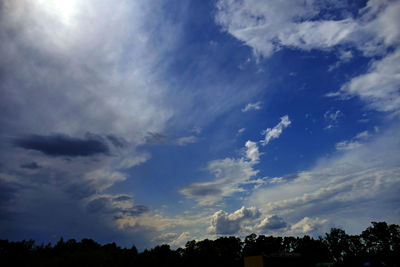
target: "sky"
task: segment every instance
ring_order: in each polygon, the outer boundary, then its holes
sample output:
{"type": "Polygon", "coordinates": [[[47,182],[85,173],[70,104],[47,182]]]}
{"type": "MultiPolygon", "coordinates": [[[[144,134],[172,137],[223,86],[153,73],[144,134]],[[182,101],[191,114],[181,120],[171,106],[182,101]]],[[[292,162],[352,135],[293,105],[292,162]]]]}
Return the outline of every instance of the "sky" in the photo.
{"type": "Polygon", "coordinates": [[[0,238],[14,240],[33,239],[40,243],[55,242],[60,238],[91,238],[101,243],[116,242],[119,246],[146,248],[165,243],[176,249],[190,240],[213,239],[228,235],[244,237],[252,233],[279,236],[321,236],[334,226],[357,235],[373,221],[400,222],[400,1],[390,0],[288,0],[138,1],[116,0],[2,0],[0,8],[0,238]]]}

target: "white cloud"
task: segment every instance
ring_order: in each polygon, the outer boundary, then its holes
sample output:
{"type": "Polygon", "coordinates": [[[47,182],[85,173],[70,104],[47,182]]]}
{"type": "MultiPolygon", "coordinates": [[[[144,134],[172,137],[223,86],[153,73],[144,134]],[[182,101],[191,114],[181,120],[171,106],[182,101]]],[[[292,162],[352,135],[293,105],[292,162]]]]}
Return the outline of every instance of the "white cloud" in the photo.
{"type": "Polygon", "coordinates": [[[172,232],[166,232],[168,233],[163,233],[158,235],[155,237],[154,237],[152,241],[157,244],[168,244],[173,247],[175,247],[184,246],[187,241],[191,238],[191,236],[189,232],[183,232],[180,234],[179,234],[172,232]]]}
{"type": "Polygon", "coordinates": [[[99,168],[89,172],[85,173],[84,178],[85,182],[86,181],[95,188],[100,191],[103,191],[111,186],[117,182],[120,182],[126,180],[126,176],[122,173],[121,172],[111,171],[103,168],[99,168]]]}
{"type": "Polygon", "coordinates": [[[238,134],[242,134],[246,129],[247,128],[241,128],[238,130],[238,134]]]}
{"type": "Polygon", "coordinates": [[[256,142],[253,142],[249,140],[245,144],[246,149],[247,147],[246,153],[246,157],[252,162],[258,162],[261,154],[260,153],[256,142]]]}
{"type": "Polygon", "coordinates": [[[362,141],[363,141],[367,140],[370,136],[369,132],[367,131],[363,131],[358,134],[350,140],[345,140],[337,143],[335,146],[337,150],[351,150],[356,148],[362,146],[362,141]]]}
{"type": "Polygon", "coordinates": [[[99,1],[69,1],[67,5],[57,1],[5,1],[0,16],[0,36],[2,44],[0,48],[0,58],[1,72],[8,73],[0,89],[7,97],[3,99],[2,105],[9,115],[7,119],[1,119],[2,128],[7,130],[7,135],[15,137],[26,134],[49,135],[49,133],[58,133],[78,138],[90,134],[105,142],[110,148],[110,155],[99,155],[86,159],[70,158],[67,163],[64,159],[52,157],[30,151],[23,153],[16,148],[11,148],[1,153],[0,157],[10,162],[10,171],[14,162],[26,162],[26,157],[46,168],[32,175],[32,186],[40,181],[33,178],[39,174],[42,180],[52,181],[51,176],[57,176],[57,182],[52,183],[54,191],[67,191],[75,197],[74,187],[76,192],[81,192],[80,197],[87,197],[96,192],[100,193],[115,183],[124,181],[127,176],[120,171],[141,164],[149,159],[150,155],[144,152],[137,152],[136,147],[144,143],[142,136],[149,132],[161,132],[165,127],[166,122],[173,114],[172,108],[164,101],[168,90],[157,81],[157,76],[151,69],[163,56],[163,50],[173,42],[171,37],[164,36],[163,31],[172,33],[172,28],[166,23],[160,36],[166,46],[160,46],[148,38],[150,24],[157,15],[157,4],[152,11],[138,3],[114,2],[107,0],[99,1]],[[16,34],[7,34],[8,30],[16,34]]]}
{"type": "Polygon", "coordinates": [[[296,0],[292,1],[254,0],[235,1],[231,0],[219,0],[217,6],[216,21],[228,32],[251,47],[256,55],[270,56],[282,47],[293,47],[305,50],[318,49],[328,49],[340,44],[346,44],[351,45],[369,55],[381,53],[385,48],[399,42],[400,30],[393,25],[398,25],[398,18],[397,14],[400,9],[400,3],[393,1],[369,1],[366,8],[360,10],[360,17],[352,17],[349,12],[337,11],[344,7],[341,1],[306,1],[296,0]],[[330,19],[316,18],[322,10],[326,12],[340,13],[341,17],[337,19],[330,19]]]}
{"type": "MultiPolygon", "coordinates": [[[[397,135],[398,127],[394,125],[390,129],[378,136],[372,136],[367,132],[362,132],[356,135],[357,140],[364,144],[349,150],[345,150],[330,157],[321,159],[317,163],[311,170],[298,173],[290,179],[280,178],[275,178],[279,183],[266,183],[261,187],[254,191],[245,204],[258,207],[263,214],[280,214],[289,223],[296,223],[305,217],[312,218],[320,218],[326,227],[331,227],[333,222],[336,225],[344,225],[351,231],[358,230],[364,228],[373,220],[397,221],[399,212],[397,205],[399,198],[396,189],[400,186],[399,164],[400,160],[398,151],[400,150],[397,135]],[[351,226],[346,225],[348,221],[353,221],[351,226]],[[393,210],[390,214],[386,212],[389,208],[393,210]]],[[[294,232],[302,229],[315,229],[309,222],[310,219],[305,219],[302,223],[295,226],[290,230],[294,232]]]]}
{"type": "Polygon", "coordinates": [[[172,246],[183,246],[191,237],[189,232],[182,232],[178,237],[169,243],[172,246]]]}
{"type": "MultiPolygon", "coordinates": [[[[0,49],[2,65],[8,65],[6,69],[10,74],[6,80],[10,87],[19,89],[8,95],[7,109],[15,110],[15,104],[23,115],[24,121],[16,121],[24,125],[25,131],[36,133],[59,132],[76,136],[82,135],[87,132],[98,133],[112,133],[134,143],[141,143],[140,136],[148,131],[160,131],[173,113],[171,108],[160,104],[160,99],[164,98],[165,91],[156,81],[155,75],[149,70],[161,56],[162,51],[151,49],[155,45],[145,38],[148,26],[138,14],[144,12],[141,5],[133,3],[128,4],[123,2],[112,3],[113,8],[107,8],[112,2],[106,0],[101,3],[90,1],[83,3],[74,0],[74,15],[71,15],[71,23],[67,25],[58,20],[63,17],[55,14],[67,13],[55,0],[45,4],[37,1],[7,1],[5,7],[7,14],[2,20],[2,25],[12,25],[10,30],[20,33],[18,38],[4,34],[5,28],[1,28],[3,45],[0,49]],[[26,99],[31,99],[36,105],[25,105],[26,99]],[[132,64],[125,64],[126,57],[131,58],[132,64]],[[134,50],[126,44],[135,42],[134,50]],[[141,134],[132,134],[132,129],[136,129],[141,134]],[[125,72],[115,71],[124,66],[125,72]],[[78,117],[71,111],[79,112],[78,117]],[[48,63],[38,64],[39,60],[48,63]],[[104,22],[104,16],[110,19],[104,22]],[[40,121],[39,128],[36,121],[40,121]],[[47,113],[52,109],[52,114],[47,113]]],[[[2,90],[13,90],[5,86],[2,90]]]]}
{"type": "Polygon", "coordinates": [[[357,96],[366,102],[369,107],[376,110],[385,112],[398,113],[400,110],[400,94],[398,89],[400,86],[400,49],[399,49],[381,59],[373,61],[367,73],[353,78],[348,82],[342,86],[339,92],[342,97],[347,97],[357,96]]]}
{"type": "Polygon", "coordinates": [[[359,141],[351,140],[350,141],[346,140],[345,141],[337,142],[335,146],[336,150],[351,150],[361,146],[362,145],[359,141]]]}
{"type": "MultiPolygon", "coordinates": [[[[327,96],[341,96],[345,98],[357,96],[367,103],[370,108],[381,111],[399,114],[400,104],[400,95],[398,91],[400,84],[399,50],[390,53],[390,49],[397,46],[400,42],[399,16],[400,10],[400,2],[385,0],[369,0],[364,8],[360,9],[357,16],[351,15],[350,11],[343,10],[343,3],[339,1],[303,1],[299,0],[287,1],[278,1],[246,0],[242,1],[220,0],[217,4],[218,11],[215,19],[225,30],[252,48],[255,54],[268,57],[283,47],[292,47],[304,50],[318,49],[323,50],[330,49],[339,45],[345,45],[363,52],[365,56],[385,56],[381,59],[375,60],[367,73],[354,78],[341,87],[340,92],[327,94],[327,96]],[[317,18],[321,11],[334,14],[336,9],[336,14],[341,14],[338,19],[331,19],[317,18]]],[[[339,62],[329,67],[329,72],[338,67],[341,63],[349,61],[353,55],[350,50],[346,51],[340,50],[339,62]]]]}
{"type": "Polygon", "coordinates": [[[176,143],[180,146],[184,146],[191,143],[196,143],[198,140],[199,139],[195,136],[186,136],[184,137],[178,138],[176,141],[176,143]]]}
{"type": "Polygon", "coordinates": [[[242,208],[230,214],[222,210],[217,211],[212,217],[211,225],[208,230],[208,232],[213,233],[219,235],[219,234],[224,235],[230,235],[237,234],[241,230],[242,224],[245,221],[257,219],[260,215],[260,213],[255,207],[246,208],[243,206],[242,208]]]}
{"type": "Polygon", "coordinates": [[[119,164],[119,168],[126,169],[139,165],[149,160],[151,156],[147,153],[143,153],[138,155],[132,156],[128,156],[122,159],[120,163],[119,164]]]}
{"type": "Polygon", "coordinates": [[[283,129],[287,128],[291,123],[291,122],[289,119],[288,115],[284,115],[286,116],[281,117],[281,120],[275,127],[271,128],[267,128],[264,132],[263,130],[262,134],[265,135],[265,139],[261,141],[262,145],[264,146],[268,144],[271,140],[279,138],[283,131],[283,129]]]}
{"type": "Polygon", "coordinates": [[[259,172],[252,167],[258,162],[239,158],[240,159],[224,158],[226,159],[212,161],[208,164],[207,168],[210,173],[214,174],[215,178],[214,180],[209,182],[193,183],[181,189],[180,192],[189,197],[193,198],[201,205],[212,205],[219,201],[224,197],[232,195],[233,193],[243,191],[239,186],[243,184],[249,183],[251,178],[252,178],[259,172]]]}
{"type": "Polygon", "coordinates": [[[152,241],[158,244],[166,244],[172,242],[173,239],[177,237],[178,233],[168,232],[167,233],[163,233],[156,236],[152,241]]]}
{"type": "Polygon", "coordinates": [[[247,107],[242,108],[242,112],[245,112],[253,110],[260,110],[261,108],[262,102],[259,101],[255,103],[250,103],[245,106],[247,107]]]}
{"type": "MultiPolygon", "coordinates": [[[[245,156],[238,158],[226,158],[209,162],[207,168],[210,173],[214,174],[215,178],[214,180],[207,182],[193,183],[181,189],[180,192],[185,195],[194,199],[201,205],[212,205],[224,198],[233,194],[245,190],[240,186],[247,184],[256,184],[255,187],[258,187],[265,182],[261,179],[253,179],[259,171],[254,169],[254,165],[258,164],[261,154],[256,142],[248,140],[245,144],[245,156]]],[[[281,117],[281,121],[273,128],[269,128],[262,133],[262,134],[266,135],[265,140],[260,141],[264,146],[274,139],[278,138],[284,129],[288,127],[291,123],[288,116],[286,115],[281,117]]]]}
{"type": "Polygon", "coordinates": [[[353,58],[354,57],[353,52],[349,50],[349,51],[340,50],[339,55],[339,59],[343,62],[347,62],[353,58]]]}
{"type": "Polygon", "coordinates": [[[27,185],[18,189],[18,197],[14,196],[15,211],[18,215],[8,227],[20,230],[28,228],[17,224],[28,221],[29,228],[49,236],[60,233],[71,236],[83,233],[101,238],[105,235],[119,237],[123,220],[137,221],[152,226],[146,218],[151,215],[141,213],[147,208],[128,201],[115,201],[116,196],[106,195],[103,191],[133,175],[124,169],[144,163],[151,157],[147,152],[137,152],[137,147],[145,142],[143,138],[148,132],[163,132],[167,122],[176,111],[171,104],[168,86],[160,82],[160,67],[158,73],[153,69],[164,58],[166,49],[170,49],[179,36],[176,26],[164,21],[160,6],[150,1],[143,3],[120,1],[65,1],[11,1],[5,0],[0,11],[0,72],[6,74],[0,85],[1,92],[7,97],[1,99],[2,110],[10,115],[0,118],[1,128],[5,130],[3,136],[17,137],[27,134],[47,136],[53,133],[62,134],[80,139],[87,134],[95,136],[109,148],[109,153],[86,157],[56,157],[33,151],[10,146],[7,150],[1,149],[0,156],[2,162],[7,162],[7,173],[13,173],[16,180],[23,181],[27,185]],[[28,173],[26,169],[20,170],[20,162],[35,162],[42,167],[28,173]],[[91,208],[99,211],[91,213],[86,208],[89,202],[91,208]],[[70,222],[74,223],[74,230],[70,226],[70,222]],[[56,227],[48,227],[50,222],[56,227]]]}
{"type": "Polygon", "coordinates": [[[339,117],[343,116],[343,113],[339,110],[335,110],[337,111],[333,112],[330,110],[329,110],[325,112],[324,115],[325,120],[335,122],[337,121],[339,117]]]}
{"type": "Polygon", "coordinates": [[[343,117],[344,116],[342,111],[338,110],[334,111],[332,110],[328,110],[324,113],[324,117],[325,121],[329,124],[324,128],[326,130],[331,129],[337,126],[339,118],[343,117]]]}
{"type": "Polygon", "coordinates": [[[291,226],[289,232],[290,233],[294,235],[298,235],[300,236],[314,232],[321,232],[320,228],[325,226],[328,222],[328,220],[326,219],[321,219],[317,217],[315,218],[304,217],[303,219],[296,223],[291,226]]]}

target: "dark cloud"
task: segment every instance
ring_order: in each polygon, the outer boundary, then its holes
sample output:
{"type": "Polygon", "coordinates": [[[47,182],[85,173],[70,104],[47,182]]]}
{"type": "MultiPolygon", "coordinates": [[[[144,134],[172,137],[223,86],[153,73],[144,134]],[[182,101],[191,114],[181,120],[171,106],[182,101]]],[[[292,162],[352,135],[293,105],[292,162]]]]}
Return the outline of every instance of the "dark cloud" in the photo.
{"type": "Polygon", "coordinates": [[[103,197],[105,198],[99,198],[95,199],[88,203],[87,207],[88,212],[93,213],[95,213],[101,211],[105,211],[107,207],[109,200],[110,199],[103,197]]]}
{"type": "Polygon", "coordinates": [[[147,132],[147,135],[144,137],[146,144],[160,144],[164,143],[167,137],[168,136],[161,133],[153,132],[147,132]]]}
{"type": "Polygon", "coordinates": [[[259,229],[266,230],[276,230],[284,228],[287,226],[287,223],[280,217],[276,215],[271,216],[271,217],[264,219],[258,227],[259,229]]]}
{"type": "Polygon", "coordinates": [[[121,196],[116,197],[112,200],[117,201],[123,201],[132,200],[133,198],[133,197],[125,195],[123,195],[121,196]]]}
{"type": "Polygon", "coordinates": [[[112,143],[114,147],[122,148],[126,146],[127,145],[127,141],[124,138],[113,135],[108,135],[106,136],[108,140],[112,143]]]}
{"type": "Polygon", "coordinates": [[[240,221],[236,220],[230,220],[225,217],[217,217],[217,219],[215,222],[215,233],[218,235],[233,235],[240,231],[241,227],[240,225],[240,221]]]}
{"type": "Polygon", "coordinates": [[[16,186],[10,183],[7,183],[0,180],[0,207],[8,203],[13,199],[17,192],[17,190],[16,186]]]}
{"type": "Polygon", "coordinates": [[[293,174],[289,174],[282,177],[284,179],[282,180],[289,181],[294,180],[299,177],[299,174],[297,173],[291,173],[293,174]]]}
{"type": "Polygon", "coordinates": [[[150,208],[148,206],[142,205],[136,205],[132,207],[134,208],[129,209],[124,211],[124,213],[128,214],[132,216],[138,216],[142,214],[150,211],[150,208]]]}
{"type": "Polygon", "coordinates": [[[198,197],[209,196],[213,196],[222,194],[222,191],[219,187],[218,189],[218,185],[210,184],[212,185],[198,184],[194,184],[184,188],[182,191],[185,195],[193,196],[198,197]]]}
{"type": "Polygon", "coordinates": [[[2,223],[1,221],[5,220],[9,220],[17,214],[16,210],[13,208],[15,204],[14,202],[18,200],[20,190],[22,189],[22,186],[14,183],[8,183],[1,180],[0,181],[0,224],[2,223]]]}
{"type": "Polygon", "coordinates": [[[242,208],[238,210],[231,214],[221,210],[215,213],[212,218],[211,225],[211,232],[214,232],[216,234],[226,235],[230,235],[238,233],[241,229],[241,224],[245,221],[251,220],[259,218],[261,214],[258,209],[254,208],[247,208],[243,206],[242,208]]]}
{"type": "Polygon", "coordinates": [[[52,156],[67,156],[71,157],[82,156],[90,156],[98,154],[108,154],[109,152],[108,147],[102,138],[96,135],[91,134],[87,134],[84,139],[72,137],[65,135],[50,135],[46,136],[42,135],[30,135],[13,140],[13,144],[19,147],[27,149],[39,151],[47,155],[52,156]]]}
{"type": "Polygon", "coordinates": [[[129,196],[121,196],[114,198],[107,196],[103,196],[105,197],[100,197],[93,200],[89,202],[86,208],[88,212],[93,213],[115,213],[114,218],[117,218],[124,215],[138,216],[151,210],[149,207],[144,205],[133,205],[122,207],[115,202],[131,201],[133,198],[129,196]]]}
{"type": "Polygon", "coordinates": [[[96,189],[91,186],[91,185],[84,183],[76,183],[69,185],[64,191],[70,195],[72,199],[82,199],[90,196],[96,193],[96,189]]]}
{"type": "Polygon", "coordinates": [[[20,166],[21,168],[32,169],[38,169],[42,167],[35,162],[30,162],[32,163],[21,164],[20,166]]]}

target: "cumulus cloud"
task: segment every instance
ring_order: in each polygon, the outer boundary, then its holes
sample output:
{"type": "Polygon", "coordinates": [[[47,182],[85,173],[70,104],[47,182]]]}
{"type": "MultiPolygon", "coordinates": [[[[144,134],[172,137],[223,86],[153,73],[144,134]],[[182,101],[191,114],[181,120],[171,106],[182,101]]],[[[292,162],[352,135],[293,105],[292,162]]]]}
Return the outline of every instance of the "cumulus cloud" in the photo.
{"type": "MultiPolygon", "coordinates": [[[[356,147],[350,150],[345,150],[341,153],[320,160],[313,169],[298,173],[290,179],[280,178],[278,183],[267,183],[253,192],[246,204],[258,207],[263,214],[278,214],[285,217],[287,222],[292,223],[302,220],[305,216],[311,218],[323,218],[320,220],[328,220],[326,227],[332,220],[337,224],[345,224],[348,220],[352,221],[354,229],[361,228],[368,224],[373,218],[384,218],[390,221],[395,221],[399,218],[396,214],[388,215],[383,212],[388,207],[394,207],[399,200],[395,189],[400,185],[399,167],[398,166],[399,158],[396,151],[400,149],[395,137],[398,127],[394,127],[381,135],[370,137],[367,132],[362,132],[357,135],[358,140],[363,140],[364,145],[356,147]]],[[[296,230],[308,228],[308,226],[294,226],[296,230]]],[[[304,219],[303,223],[307,222],[310,219],[304,219]]],[[[309,229],[315,229],[310,225],[309,229]]]]}
{"type": "Polygon", "coordinates": [[[272,231],[282,229],[287,227],[287,223],[284,220],[284,219],[276,215],[273,215],[262,220],[259,224],[254,227],[257,229],[263,231],[272,231]]]}
{"type": "Polygon", "coordinates": [[[246,157],[252,162],[258,162],[261,154],[259,151],[259,149],[256,142],[253,142],[249,140],[245,143],[246,151],[246,157]]]}
{"type": "Polygon", "coordinates": [[[218,235],[230,235],[237,234],[241,229],[242,222],[257,219],[261,214],[257,209],[253,207],[247,208],[243,206],[242,208],[230,214],[222,210],[216,212],[212,217],[211,225],[208,230],[210,233],[214,233],[218,235]]]}
{"type": "Polygon", "coordinates": [[[326,219],[321,219],[317,217],[315,218],[304,217],[303,219],[296,223],[292,225],[291,226],[289,232],[295,235],[299,235],[301,236],[307,234],[311,234],[314,232],[321,232],[320,228],[324,227],[328,222],[328,220],[326,219]]]}
{"type": "Polygon", "coordinates": [[[268,144],[271,140],[279,138],[279,137],[282,133],[284,129],[288,127],[291,123],[291,122],[289,119],[288,115],[284,115],[286,116],[281,117],[281,121],[274,127],[272,128],[268,128],[261,133],[264,135],[265,135],[265,139],[261,141],[261,144],[264,146],[268,144]]]}
{"type": "Polygon", "coordinates": [[[262,103],[263,102],[259,101],[254,103],[248,103],[243,109],[242,107],[242,112],[247,112],[253,110],[260,110],[261,108],[262,103]]]}

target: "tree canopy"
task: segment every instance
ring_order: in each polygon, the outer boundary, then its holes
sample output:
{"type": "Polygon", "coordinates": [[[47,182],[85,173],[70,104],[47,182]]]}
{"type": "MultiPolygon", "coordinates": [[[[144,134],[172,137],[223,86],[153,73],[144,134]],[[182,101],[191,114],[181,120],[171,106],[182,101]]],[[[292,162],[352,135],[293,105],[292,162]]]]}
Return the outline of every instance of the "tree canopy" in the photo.
{"type": "Polygon", "coordinates": [[[159,245],[151,249],[139,253],[134,245],[130,248],[122,248],[113,243],[103,245],[86,238],[79,241],[72,239],[65,241],[62,237],[53,247],[50,243],[37,245],[34,240],[12,242],[7,240],[0,240],[0,266],[166,266],[238,266],[243,266],[243,257],[261,255],[271,258],[280,259],[292,255],[296,256],[297,266],[314,266],[319,263],[328,262],[333,262],[335,266],[400,266],[400,226],[393,224],[389,225],[385,222],[372,222],[371,226],[366,229],[359,235],[348,235],[343,229],[333,228],[323,237],[316,239],[306,235],[302,237],[277,237],[252,234],[246,237],[243,242],[239,237],[221,237],[215,240],[188,241],[185,246],[175,250],[166,244],[159,245]]]}

